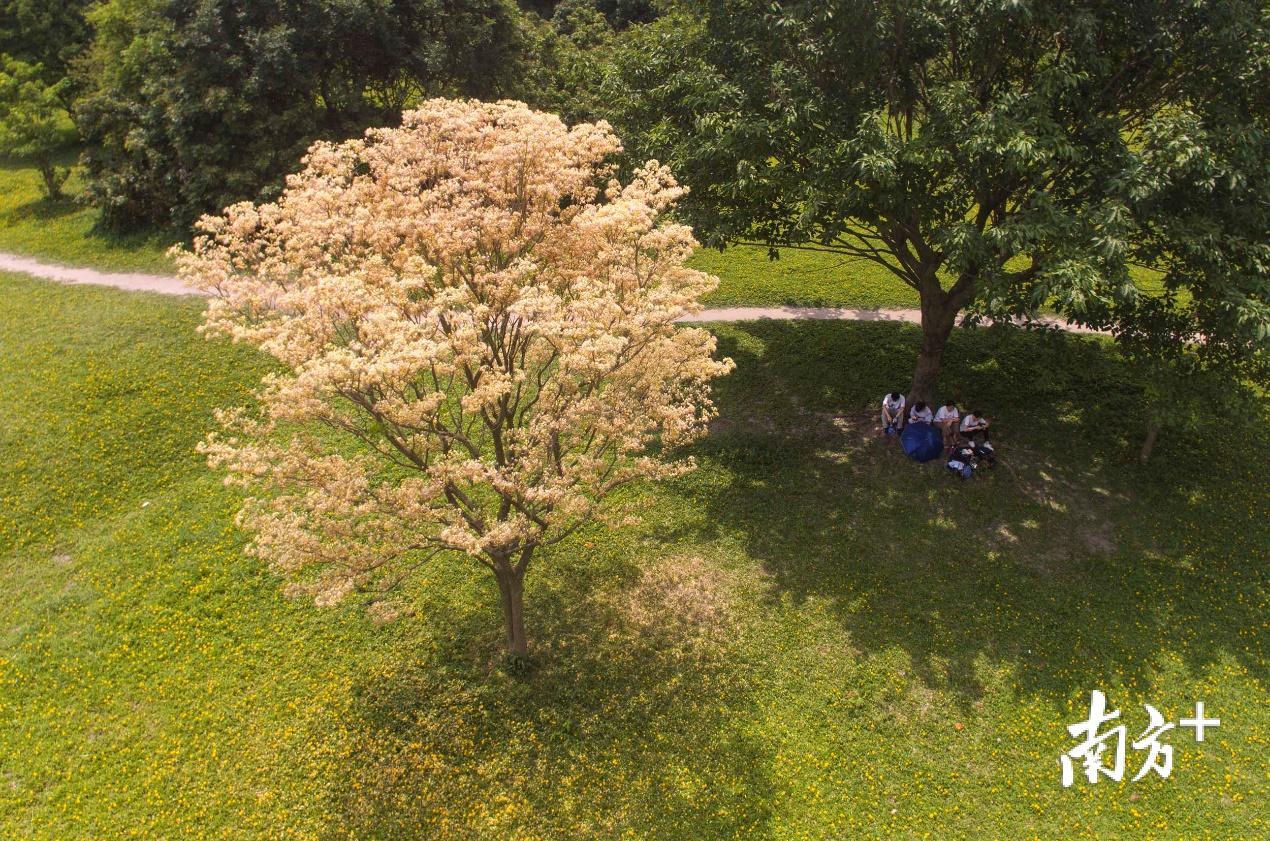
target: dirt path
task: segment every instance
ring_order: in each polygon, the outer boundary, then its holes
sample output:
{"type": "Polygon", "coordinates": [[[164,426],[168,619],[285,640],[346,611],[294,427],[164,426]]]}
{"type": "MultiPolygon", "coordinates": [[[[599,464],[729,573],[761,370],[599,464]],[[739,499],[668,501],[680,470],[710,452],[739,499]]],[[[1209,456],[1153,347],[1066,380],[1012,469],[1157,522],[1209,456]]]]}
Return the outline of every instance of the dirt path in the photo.
{"type": "Polygon", "coordinates": [[[709,308],[696,315],[684,317],[682,322],[725,322],[763,320],[843,320],[866,321],[893,321],[920,324],[921,312],[916,309],[872,309],[821,307],[800,307],[783,305],[772,307],[729,307],[709,308]]]}
{"type": "MultiPolygon", "coordinates": [[[[915,324],[921,324],[921,311],[917,309],[873,309],[822,307],[777,306],[773,307],[730,307],[708,308],[696,315],[684,317],[680,322],[730,322],[764,320],[835,320],[899,322],[915,324]]],[[[1037,323],[1075,333],[1095,334],[1104,332],[1072,323],[1056,317],[1043,316],[1033,320],[1037,323]]]]}
{"type": "MultiPolygon", "coordinates": [[[[0,271],[19,272],[43,279],[72,284],[89,284],[106,286],[131,291],[145,291],[173,295],[203,295],[200,291],[186,285],[175,276],[134,273],[106,272],[88,268],[75,268],[42,261],[33,258],[0,252],[0,271]]],[[[730,307],[708,308],[697,314],[683,318],[682,322],[731,322],[765,320],[827,320],[882,321],[921,324],[921,312],[916,309],[874,309],[818,307],[775,306],[771,307],[730,307]]],[[[1038,319],[1045,324],[1073,332],[1088,333],[1099,332],[1055,318],[1038,319]]]]}
{"type": "Polygon", "coordinates": [[[105,272],[87,268],[77,268],[41,261],[33,258],[0,252],[0,271],[19,272],[43,279],[70,284],[88,284],[108,286],[131,291],[144,291],[175,295],[198,295],[202,293],[186,285],[174,276],[137,273],[105,272]]]}

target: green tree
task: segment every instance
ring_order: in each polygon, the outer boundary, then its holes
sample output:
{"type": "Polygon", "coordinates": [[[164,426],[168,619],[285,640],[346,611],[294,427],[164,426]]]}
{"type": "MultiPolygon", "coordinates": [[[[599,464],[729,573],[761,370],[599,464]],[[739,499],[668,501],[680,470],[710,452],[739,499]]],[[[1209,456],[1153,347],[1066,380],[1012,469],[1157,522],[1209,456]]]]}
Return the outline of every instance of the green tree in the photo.
{"type": "Polygon", "coordinates": [[[594,7],[603,14],[615,28],[621,29],[631,24],[651,21],[657,17],[657,2],[653,0],[595,0],[594,7]]]}
{"type": "Polygon", "coordinates": [[[27,63],[8,56],[0,56],[0,154],[32,161],[42,177],[45,193],[49,199],[61,199],[61,187],[67,176],[67,171],[55,165],[55,153],[67,144],[68,126],[63,97],[69,82],[64,79],[51,85],[44,81],[44,70],[40,65],[27,63]]]}
{"type": "Polygon", "coordinates": [[[73,59],[85,49],[91,38],[91,31],[85,18],[85,11],[94,0],[0,0],[0,54],[7,54],[30,63],[41,64],[47,81],[55,81],[67,76],[73,59]]]}
{"type": "Polygon", "coordinates": [[[632,24],[652,21],[658,14],[658,0],[521,0],[520,6],[546,19],[558,17],[562,7],[585,7],[594,10],[604,17],[610,25],[616,29],[623,29],[632,24]]]}
{"type": "Polygon", "coordinates": [[[118,229],[163,225],[184,229],[199,215],[244,198],[270,198],[313,139],[351,137],[371,125],[393,124],[406,106],[427,94],[497,97],[516,75],[520,34],[515,7],[507,0],[401,0],[391,3],[362,0],[106,0],[88,13],[95,32],[94,45],[80,67],[86,93],[77,106],[77,122],[89,147],[85,155],[91,194],[102,207],[104,225],[118,229]]]}
{"type": "Polygon", "coordinates": [[[602,14],[590,0],[565,0],[557,5],[550,19],[545,21],[532,14],[525,15],[525,64],[515,92],[517,96],[537,108],[558,114],[568,122],[592,121],[604,113],[603,84],[615,43],[616,33],[602,14]]]}
{"type": "Polygon", "coordinates": [[[914,398],[932,399],[948,335],[963,312],[999,317],[1029,316],[1048,305],[1081,322],[1110,328],[1140,312],[1144,278],[1172,304],[1186,303],[1185,318],[1201,339],[1222,330],[1249,351],[1268,336],[1266,211],[1270,198],[1268,13],[1257,0],[1135,0],[1103,4],[1080,0],[901,0],[836,0],[772,4],[763,0],[686,0],[670,15],[633,34],[617,61],[613,117],[641,156],[669,160],[693,190],[683,210],[712,245],[749,240],[779,248],[822,249],[882,265],[921,296],[923,340],[911,387],[914,398]]]}

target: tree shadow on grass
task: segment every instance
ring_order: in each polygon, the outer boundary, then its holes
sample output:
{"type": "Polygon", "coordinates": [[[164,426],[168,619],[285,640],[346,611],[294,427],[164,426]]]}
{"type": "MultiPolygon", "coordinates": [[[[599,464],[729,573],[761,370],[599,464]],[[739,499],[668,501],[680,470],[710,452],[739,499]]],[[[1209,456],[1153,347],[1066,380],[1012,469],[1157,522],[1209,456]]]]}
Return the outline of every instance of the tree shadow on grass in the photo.
{"type": "Polygon", "coordinates": [[[706,507],[709,520],[742,536],[747,552],[764,565],[773,599],[829,601],[850,645],[869,654],[900,647],[925,683],[971,706],[984,690],[977,671],[983,661],[1015,664],[1021,690],[1068,700],[1115,677],[1144,683],[1162,651],[1176,653],[1194,673],[1228,655],[1265,680],[1264,633],[1240,636],[1262,626],[1256,612],[1265,583],[1265,498],[1254,491],[1266,466],[1262,424],[1239,430],[1215,427],[1191,439],[1175,439],[1148,469],[1131,462],[1135,384],[1104,343],[987,330],[957,335],[944,379],[954,393],[973,396],[995,420],[1001,465],[963,485],[937,461],[918,466],[877,434],[872,405],[914,358],[915,331],[884,325],[763,323],[722,330],[721,352],[737,360],[736,379],[720,392],[721,414],[718,433],[699,449],[705,459],[731,475],[731,482],[701,498],[686,489],[684,504],[706,507]],[[1249,451],[1244,435],[1262,443],[1249,451]]]}
{"type": "Polygon", "coordinates": [[[83,209],[83,205],[74,198],[67,194],[55,199],[44,197],[18,205],[9,212],[10,224],[26,221],[49,221],[59,219],[73,214],[83,209]]]}
{"type": "Polygon", "coordinates": [[[1163,651],[1177,654],[1195,671],[1230,655],[1264,681],[1263,637],[1239,634],[1258,625],[1258,550],[1266,535],[1246,501],[1240,517],[1227,517],[1233,487],[1256,478],[1264,463],[1233,456],[1221,436],[1166,445],[1160,467],[1131,468],[1134,384],[1104,347],[1045,337],[959,333],[960,355],[945,374],[949,385],[981,398],[996,420],[1002,465],[964,485],[936,464],[916,465],[875,434],[871,404],[908,367],[916,332],[891,325],[764,324],[721,329],[721,347],[740,367],[719,389],[720,423],[698,452],[705,473],[673,483],[662,506],[694,514],[674,518],[649,546],[614,543],[573,558],[566,549],[531,582],[530,615],[539,658],[536,670],[517,680],[492,667],[498,620],[491,610],[429,612],[419,645],[395,646],[384,662],[367,669],[343,727],[349,749],[330,794],[330,834],[375,837],[579,837],[706,838],[766,836],[776,791],[770,747],[738,723],[762,718],[749,681],[761,679],[735,660],[728,634],[696,636],[674,621],[636,625],[620,601],[594,595],[638,590],[640,564],[677,545],[738,539],[766,573],[759,590],[774,601],[826,604],[847,648],[867,657],[898,649],[911,661],[918,680],[969,709],[983,696],[983,662],[1011,665],[1020,690],[1065,701],[1115,679],[1143,682],[1163,651]],[[1200,478],[1184,487],[1169,472],[1200,478]]]}
{"type": "MultiPolygon", "coordinates": [[[[656,626],[635,626],[618,601],[584,596],[595,591],[587,576],[613,576],[611,564],[603,574],[578,563],[531,592],[529,610],[538,642],[535,667],[523,677],[511,677],[492,667],[489,653],[498,649],[491,613],[470,613],[449,630],[429,662],[419,662],[416,649],[408,648],[364,679],[347,726],[353,729],[355,750],[343,769],[344,779],[333,799],[331,835],[363,837],[444,837],[448,838],[557,837],[725,838],[762,836],[771,800],[770,763],[759,744],[734,725],[752,704],[748,689],[728,662],[727,647],[716,634],[661,633],[656,626]]],[[[618,578],[636,573],[632,567],[619,571],[618,578]]]]}

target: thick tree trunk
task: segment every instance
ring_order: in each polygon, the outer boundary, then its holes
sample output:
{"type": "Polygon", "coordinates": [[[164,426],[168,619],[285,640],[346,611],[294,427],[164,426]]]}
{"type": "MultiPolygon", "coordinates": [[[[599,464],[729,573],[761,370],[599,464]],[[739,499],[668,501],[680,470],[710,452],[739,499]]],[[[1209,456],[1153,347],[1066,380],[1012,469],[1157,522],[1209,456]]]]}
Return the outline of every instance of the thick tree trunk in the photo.
{"type": "Polygon", "coordinates": [[[1147,422],[1147,433],[1140,451],[1140,461],[1143,465],[1147,463],[1151,455],[1159,433],[1161,428],[1160,422],[1153,417],[1147,422]]]}
{"type": "Polygon", "coordinates": [[[908,399],[910,405],[920,401],[932,404],[935,398],[935,392],[943,354],[959,310],[942,291],[922,294],[922,321],[923,339],[908,399]]]}
{"type": "Polygon", "coordinates": [[[524,568],[518,569],[510,564],[499,564],[499,568],[495,571],[500,593],[502,609],[505,622],[506,638],[505,642],[507,655],[515,657],[527,657],[528,647],[523,618],[523,588],[524,568]]]}

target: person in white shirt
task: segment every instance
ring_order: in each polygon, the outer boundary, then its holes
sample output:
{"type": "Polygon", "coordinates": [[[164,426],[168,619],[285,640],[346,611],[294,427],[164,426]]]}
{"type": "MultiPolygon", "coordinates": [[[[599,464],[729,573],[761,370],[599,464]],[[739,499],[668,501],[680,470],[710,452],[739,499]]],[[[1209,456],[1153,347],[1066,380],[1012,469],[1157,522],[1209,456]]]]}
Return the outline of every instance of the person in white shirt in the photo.
{"type": "Polygon", "coordinates": [[[905,415],[904,411],[906,401],[904,395],[898,392],[891,392],[882,398],[882,424],[885,434],[894,434],[902,430],[905,415]]]}
{"type": "Polygon", "coordinates": [[[961,434],[972,441],[981,435],[987,441],[989,422],[981,410],[972,410],[962,417],[960,425],[961,434]]]}
{"type": "Polygon", "coordinates": [[[934,417],[934,421],[941,429],[944,445],[950,448],[955,444],[957,436],[960,417],[956,402],[950,399],[939,408],[934,417]]]}
{"type": "Polygon", "coordinates": [[[931,423],[933,419],[933,415],[930,409],[925,402],[917,402],[910,411],[908,419],[908,423],[922,422],[927,423],[931,423]]]}

